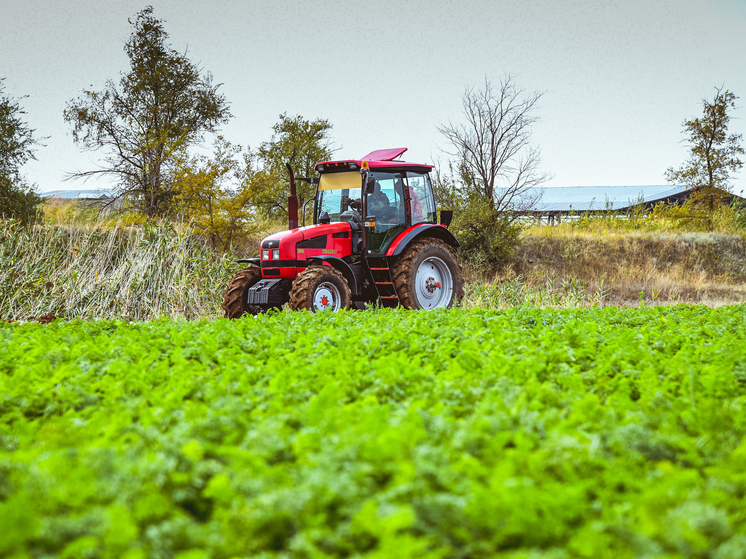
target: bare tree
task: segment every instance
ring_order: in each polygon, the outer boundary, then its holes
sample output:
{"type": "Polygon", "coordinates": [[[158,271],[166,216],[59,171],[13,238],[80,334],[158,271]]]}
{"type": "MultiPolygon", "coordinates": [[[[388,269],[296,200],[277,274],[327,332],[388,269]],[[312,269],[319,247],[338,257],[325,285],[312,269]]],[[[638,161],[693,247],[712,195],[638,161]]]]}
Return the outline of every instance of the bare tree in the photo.
{"type": "Polygon", "coordinates": [[[541,191],[533,190],[551,177],[539,171],[541,161],[539,148],[531,145],[531,127],[539,119],[535,114],[542,92],[527,93],[516,85],[513,76],[506,74],[495,91],[489,79],[485,79],[483,88],[478,90],[468,86],[462,97],[465,124],[449,124],[437,128],[452,145],[455,151],[445,151],[451,156],[457,158],[461,187],[467,190],[466,194],[475,194],[487,202],[494,211],[499,212],[524,210],[534,205],[541,196],[541,191]]]}

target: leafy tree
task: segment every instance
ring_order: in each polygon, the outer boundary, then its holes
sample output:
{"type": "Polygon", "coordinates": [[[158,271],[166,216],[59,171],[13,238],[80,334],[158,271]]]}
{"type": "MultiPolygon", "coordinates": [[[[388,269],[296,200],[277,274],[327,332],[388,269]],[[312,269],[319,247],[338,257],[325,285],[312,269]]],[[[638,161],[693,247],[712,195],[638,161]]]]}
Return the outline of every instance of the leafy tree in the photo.
{"type": "Polygon", "coordinates": [[[745,153],[741,144],[742,134],[728,134],[728,126],[731,117],[729,113],[735,108],[735,101],[739,97],[722,88],[716,88],[716,93],[712,101],[702,98],[703,110],[702,117],[683,121],[683,131],[690,146],[690,158],[676,170],[672,167],[668,168],[665,174],[668,182],[686,185],[689,189],[698,189],[697,198],[706,201],[711,210],[719,202],[725,192],[729,192],[731,188],[730,181],[731,175],[739,170],[744,165],[740,158],[745,153]]]}
{"type": "Polygon", "coordinates": [[[35,159],[35,146],[39,145],[39,141],[34,135],[34,130],[30,129],[20,116],[26,113],[20,105],[19,101],[5,94],[3,77],[0,81],[0,215],[9,216],[24,222],[28,221],[35,213],[38,206],[42,200],[32,187],[25,184],[21,172],[21,167],[31,159],[35,159]]]}
{"type": "Polygon", "coordinates": [[[257,218],[253,201],[255,193],[252,187],[252,165],[250,155],[244,153],[243,162],[238,158],[242,151],[240,146],[232,145],[220,136],[215,142],[215,152],[213,157],[201,156],[182,159],[175,174],[175,181],[178,186],[178,205],[180,213],[189,219],[198,232],[208,238],[213,248],[229,249],[247,235],[253,233],[257,225],[257,218]]]}
{"type": "MultiPolygon", "coordinates": [[[[328,145],[328,134],[332,126],[325,120],[308,121],[299,115],[291,118],[284,113],[274,126],[272,139],[261,144],[257,151],[243,150],[219,137],[214,146],[214,155],[190,157],[185,153],[177,155],[174,167],[174,186],[178,194],[176,207],[180,214],[188,218],[200,233],[209,239],[213,247],[225,250],[240,244],[250,235],[258,234],[266,222],[265,217],[275,218],[287,215],[287,200],[289,189],[286,163],[290,163],[297,176],[313,176],[315,163],[331,158],[332,153],[328,145]]],[[[312,198],[316,187],[298,180],[297,187],[300,204],[312,198]]]]}
{"type": "Polygon", "coordinates": [[[103,91],[84,91],[82,97],[70,101],[63,115],[73,127],[73,140],[84,149],[92,151],[101,150],[105,153],[103,163],[99,169],[73,173],[70,178],[88,178],[98,175],[112,177],[116,183],[119,198],[125,197],[150,218],[172,212],[177,194],[173,175],[176,163],[188,147],[202,140],[205,133],[213,133],[231,117],[225,97],[217,92],[219,85],[213,85],[211,74],[201,75],[201,69],[184,55],[176,51],[167,43],[168,36],[161,20],[153,17],[153,8],[149,6],[137,14],[134,21],[128,20],[135,27],[124,48],[130,62],[130,71],[121,74],[118,86],[109,79],[103,91]]]}
{"type": "Polygon", "coordinates": [[[22,182],[15,181],[11,176],[0,174],[0,217],[4,216],[16,219],[22,223],[27,223],[35,218],[39,205],[44,201],[34,188],[22,182]]]}
{"type": "MultiPolygon", "coordinates": [[[[277,215],[287,215],[287,201],[289,190],[286,162],[292,166],[296,176],[313,177],[316,173],[314,167],[316,163],[331,159],[333,151],[330,147],[329,135],[333,127],[328,120],[318,119],[311,121],[304,119],[300,114],[290,118],[284,112],[273,128],[272,140],[261,144],[256,154],[261,169],[253,178],[255,195],[254,203],[268,212],[277,215]]],[[[315,194],[315,186],[302,181],[296,183],[299,209],[315,194]]]]}

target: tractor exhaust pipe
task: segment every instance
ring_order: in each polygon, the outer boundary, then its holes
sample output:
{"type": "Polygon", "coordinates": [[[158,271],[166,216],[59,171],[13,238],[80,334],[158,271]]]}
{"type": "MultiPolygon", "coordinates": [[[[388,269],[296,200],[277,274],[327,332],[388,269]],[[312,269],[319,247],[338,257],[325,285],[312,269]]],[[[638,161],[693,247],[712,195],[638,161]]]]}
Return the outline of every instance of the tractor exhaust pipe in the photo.
{"type": "Polygon", "coordinates": [[[286,163],[289,174],[290,182],[290,194],[288,198],[288,228],[293,229],[298,228],[298,201],[296,191],[295,179],[293,170],[290,164],[286,163]]]}

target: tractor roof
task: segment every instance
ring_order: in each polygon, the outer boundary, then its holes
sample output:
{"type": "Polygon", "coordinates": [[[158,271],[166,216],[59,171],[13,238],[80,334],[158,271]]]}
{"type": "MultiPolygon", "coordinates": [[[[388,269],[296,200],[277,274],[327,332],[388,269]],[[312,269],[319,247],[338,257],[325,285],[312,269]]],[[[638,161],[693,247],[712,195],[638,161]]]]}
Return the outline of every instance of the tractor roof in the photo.
{"type": "Polygon", "coordinates": [[[348,167],[352,164],[355,164],[355,168],[360,168],[363,161],[367,161],[370,169],[395,169],[410,170],[424,172],[431,170],[434,166],[423,164],[406,162],[394,159],[403,154],[408,148],[390,148],[388,149],[376,150],[357,160],[349,160],[330,161],[318,163],[315,167],[317,171],[321,172],[338,168],[348,167]]]}

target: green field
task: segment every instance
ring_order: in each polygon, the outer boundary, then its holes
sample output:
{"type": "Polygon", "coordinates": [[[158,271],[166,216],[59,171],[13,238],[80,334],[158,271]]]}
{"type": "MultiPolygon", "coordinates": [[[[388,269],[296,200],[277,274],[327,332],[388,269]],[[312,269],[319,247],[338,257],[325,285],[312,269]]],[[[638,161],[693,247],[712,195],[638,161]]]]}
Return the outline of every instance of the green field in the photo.
{"type": "Polygon", "coordinates": [[[384,310],[323,315],[284,313],[232,321],[81,322],[0,326],[0,557],[223,558],[421,557],[442,558],[682,557],[724,559],[746,558],[746,307],[673,307],[635,309],[391,311],[384,310]]]}

